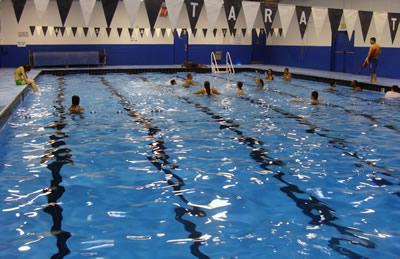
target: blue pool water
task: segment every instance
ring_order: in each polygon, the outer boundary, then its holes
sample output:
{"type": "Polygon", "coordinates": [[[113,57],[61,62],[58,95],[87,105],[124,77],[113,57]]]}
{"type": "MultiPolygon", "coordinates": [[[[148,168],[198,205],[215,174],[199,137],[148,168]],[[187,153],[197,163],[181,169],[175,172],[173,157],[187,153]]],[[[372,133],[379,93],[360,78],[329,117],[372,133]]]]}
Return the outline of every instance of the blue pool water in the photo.
{"type": "Polygon", "coordinates": [[[252,73],[242,73],[232,76],[197,74],[194,80],[201,82],[208,80],[224,94],[216,97],[196,96],[192,93],[200,87],[187,88],[166,86],[166,82],[173,77],[181,78],[184,74],[174,75],[150,73],[144,74],[67,75],[63,76],[43,75],[37,80],[42,90],[40,96],[30,95],[0,133],[0,222],[2,229],[0,236],[0,258],[80,258],[84,257],[103,258],[310,258],[330,257],[335,258],[396,258],[400,253],[400,190],[399,186],[400,154],[400,130],[399,101],[381,101],[382,94],[373,92],[354,93],[348,88],[339,86],[336,93],[327,93],[325,84],[299,80],[288,83],[278,80],[267,84],[263,91],[255,89],[252,73]],[[72,96],[78,94],[86,112],[82,115],[70,115],[67,110],[72,96]],[[313,90],[318,90],[325,103],[319,106],[308,106],[308,95],[313,90]],[[234,86],[236,80],[244,81],[245,96],[238,99],[234,86]],[[289,102],[295,98],[303,98],[305,103],[289,102]]]}

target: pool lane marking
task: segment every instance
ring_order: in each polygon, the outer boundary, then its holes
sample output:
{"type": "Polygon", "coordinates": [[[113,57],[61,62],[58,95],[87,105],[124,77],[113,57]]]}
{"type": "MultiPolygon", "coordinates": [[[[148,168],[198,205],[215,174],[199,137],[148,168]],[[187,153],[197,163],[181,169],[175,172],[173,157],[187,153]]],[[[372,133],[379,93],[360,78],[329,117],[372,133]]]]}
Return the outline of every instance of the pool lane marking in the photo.
{"type": "Polygon", "coordinates": [[[72,236],[69,232],[62,230],[63,210],[58,201],[63,195],[66,189],[61,185],[62,179],[61,170],[64,165],[73,163],[71,151],[70,149],[65,147],[66,146],[65,139],[69,137],[63,131],[66,125],[65,120],[66,119],[65,115],[64,96],[65,84],[64,79],[60,77],[58,80],[57,97],[55,101],[53,116],[54,116],[58,119],[45,128],[51,128],[55,130],[55,133],[49,137],[49,141],[51,148],[46,151],[41,160],[41,165],[51,160],[56,159],[46,166],[52,173],[52,179],[49,188],[43,190],[48,199],[48,203],[46,207],[43,208],[43,211],[51,216],[53,221],[53,225],[51,228],[51,233],[56,237],[57,243],[58,253],[54,254],[51,258],[62,258],[69,254],[70,250],[67,245],[67,240],[72,236]]]}
{"type": "MultiPolygon", "coordinates": [[[[238,124],[232,124],[229,119],[224,120],[224,118],[212,112],[209,108],[194,102],[186,97],[177,96],[177,98],[184,101],[189,104],[194,105],[195,108],[212,117],[215,121],[225,126],[220,130],[228,129],[239,135],[239,142],[246,145],[252,149],[250,156],[254,161],[256,161],[263,170],[274,172],[273,177],[286,186],[280,188],[284,193],[296,203],[296,206],[300,208],[304,214],[312,219],[311,224],[316,225],[322,225],[324,224],[335,228],[343,235],[349,236],[350,239],[340,238],[331,238],[329,245],[336,251],[344,255],[348,255],[357,256],[359,258],[364,258],[358,254],[338,245],[339,240],[348,241],[367,248],[375,248],[375,244],[371,241],[369,241],[350,232],[355,231],[364,234],[363,232],[339,225],[333,222],[338,219],[332,212],[336,211],[329,207],[317,198],[298,188],[299,187],[288,182],[283,179],[284,173],[280,171],[274,171],[270,169],[271,163],[271,158],[266,159],[264,154],[256,149],[255,148],[253,143],[244,143],[240,141],[242,137],[246,138],[238,129],[238,124]],[[302,199],[296,196],[295,193],[302,195],[306,195],[308,197],[302,199]],[[312,213],[318,212],[317,215],[312,213]]],[[[282,160],[280,166],[286,165],[282,160]]],[[[272,161],[281,161],[279,160],[272,159],[272,161]]],[[[259,145],[259,140],[257,144],[259,145]]]]}
{"type": "Polygon", "coordinates": [[[147,156],[147,158],[153,166],[166,175],[168,185],[173,188],[175,195],[179,197],[185,204],[192,207],[191,209],[180,207],[175,208],[175,218],[179,223],[183,224],[185,230],[189,232],[189,236],[193,241],[192,245],[190,247],[192,254],[198,258],[205,259],[210,258],[200,251],[201,242],[195,242],[193,240],[198,240],[202,237],[202,233],[196,230],[196,225],[188,220],[184,220],[183,216],[187,214],[199,217],[205,217],[206,213],[202,210],[192,204],[189,200],[185,198],[181,189],[185,184],[182,178],[175,174],[170,169],[166,169],[166,165],[177,169],[177,165],[172,164],[168,161],[169,156],[166,152],[163,138],[155,136],[162,130],[153,125],[151,119],[147,119],[144,115],[139,112],[135,111],[135,106],[123,95],[119,92],[102,76],[99,81],[109,90],[111,94],[119,98],[119,102],[128,113],[129,116],[148,130],[148,135],[153,141],[150,145],[152,152],[152,156],[147,156]],[[172,181],[168,176],[172,176],[177,182],[172,181]]]}
{"type": "MultiPolygon", "coordinates": [[[[305,118],[282,109],[271,105],[269,105],[262,101],[253,99],[247,96],[242,96],[240,98],[249,102],[255,104],[261,108],[270,109],[288,118],[294,119],[302,125],[308,126],[310,130],[306,130],[307,133],[314,134],[329,139],[328,143],[335,148],[341,150],[347,155],[355,158],[365,165],[366,165],[378,171],[378,173],[397,179],[397,178],[393,171],[386,167],[377,165],[370,161],[363,159],[357,152],[353,152],[346,150],[350,148],[345,144],[355,144],[344,139],[330,136],[321,132],[328,132],[331,130],[324,128],[322,128],[310,122],[305,118]]],[[[375,183],[380,187],[396,185],[398,184],[386,180],[379,177],[375,177],[371,179],[375,183]]],[[[226,80],[228,79],[221,77],[217,77],[226,80]]]]}
{"type": "Polygon", "coordinates": [[[245,137],[241,131],[237,129],[241,126],[238,124],[234,124],[231,119],[225,119],[221,116],[211,111],[211,109],[200,104],[192,101],[187,97],[178,96],[174,94],[175,97],[193,106],[200,111],[210,116],[215,121],[221,125],[220,130],[228,129],[236,133],[239,137],[238,139],[241,144],[245,144],[252,149],[250,156],[264,170],[270,171],[274,173],[273,177],[287,186],[279,188],[283,192],[296,203],[296,206],[300,208],[304,214],[312,219],[311,224],[316,225],[322,225],[324,224],[335,228],[340,234],[348,236],[349,239],[344,238],[331,238],[329,242],[329,246],[340,254],[348,256],[352,258],[365,258],[352,251],[340,246],[340,240],[345,241],[368,248],[375,248],[376,245],[372,242],[363,237],[359,237],[351,232],[352,231],[358,232],[362,234],[366,234],[364,232],[339,225],[333,222],[338,219],[335,215],[330,213],[335,211],[322,202],[317,198],[301,190],[298,186],[291,184],[283,179],[284,173],[280,171],[274,171],[268,168],[271,164],[278,165],[270,162],[273,161],[279,161],[279,166],[283,166],[287,165],[283,161],[272,159],[266,156],[262,148],[256,149],[255,145],[261,145],[264,143],[254,138],[249,137],[245,137]],[[297,193],[301,195],[306,195],[309,197],[302,199],[297,197],[294,193],[297,193]],[[250,139],[256,141],[246,142],[242,142],[243,139],[250,139]],[[314,215],[313,212],[319,212],[319,215],[314,215]]]}

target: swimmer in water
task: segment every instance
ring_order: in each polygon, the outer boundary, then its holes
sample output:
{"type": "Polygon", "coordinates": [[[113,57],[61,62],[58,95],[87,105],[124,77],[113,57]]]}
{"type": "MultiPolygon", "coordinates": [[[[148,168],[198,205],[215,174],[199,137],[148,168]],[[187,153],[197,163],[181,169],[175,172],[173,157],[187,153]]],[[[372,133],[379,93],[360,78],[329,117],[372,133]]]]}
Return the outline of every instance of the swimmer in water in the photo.
{"type": "Polygon", "coordinates": [[[274,77],[272,69],[268,69],[265,73],[265,75],[264,79],[267,81],[273,81],[274,79],[274,77]]]}
{"type": "Polygon", "coordinates": [[[310,100],[310,104],[313,105],[318,105],[322,102],[319,99],[319,93],[317,91],[313,91],[311,94],[310,100]]]}
{"type": "Polygon", "coordinates": [[[204,85],[204,89],[201,89],[195,92],[194,94],[201,95],[206,95],[210,96],[215,95],[220,95],[220,93],[217,89],[210,87],[210,83],[209,81],[205,81],[204,85]]]}
{"type": "Polygon", "coordinates": [[[335,92],[336,90],[336,81],[332,80],[330,83],[330,85],[328,89],[329,92],[335,92]]]}
{"type": "Polygon", "coordinates": [[[239,81],[237,83],[237,95],[239,96],[243,96],[244,94],[243,86],[243,82],[239,81]]]}
{"type": "Polygon", "coordinates": [[[32,89],[34,92],[38,92],[39,90],[34,80],[30,79],[29,78],[27,73],[31,70],[31,66],[29,65],[24,65],[19,67],[18,67],[15,72],[15,79],[16,85],[29,85],[32,89]]]}
{"type": "Polygon", "coordinates": [[[80,107],[80,97],[76,95],[75,95],[73,96],[72,97],[72,104],[68,109],[70,113],[75,114],[79,114],[83,113],[84,109],[81,105],[80,107]]]}
{"type": "Polygon", "coordinates": [[[359,85],[357,80],[353,80],[351,83],[352,91],[357,92],[361,92],[362,90],[362,89],[359,85]]]}
{"type": "Polygon", "coordinates": [[[257,70],[256,72],[256,79],[255,77],[256,86],[259,90],[260,89],[264,87],[264,81],[261,79],[260,78],[259,72],[257,70]]]}
{"type": "Polygon", "coordinates": [[[370,48],[367,56],[363,64],[362,65],[363,68],[367,67],[369,64],[370,68],[370,73],[371,73],[370,77],[370,81],[373,85],[377,83],[377,67],[379,62],[379,58],[381,54],[381,48],[376,42],[376,37],[371,37],[370,40],[371,47],[370,48]]]}
{"type": "Polygon", "coordinates": [[[193,77],[191,73],[188,73],[186,78],[183,84],[183,85],[185,88],[189,88],[190,86],[194,86],[197,84],[193,81],[193,77]]]}
{"type": "Polygon", "coordinates": [[[385,94],[384,98],[387,99],[395,99],[400,98],[400,89],[397,85],[393,85],[391,89],[391,91],[389,91],[385,94]]]}
{"type": "Polygon", "coordinates": [[[175,79],[171,79],[169,82],[170,85],[176,85],[177,83],[175,79]]]}
{"type": "Polygon", "coordinates": [[[289,68],[285,68],[283,73],[283,77],[282,77],[284,81],[290,81],[292,80],[292,76],[289,70],[289,68]]]}

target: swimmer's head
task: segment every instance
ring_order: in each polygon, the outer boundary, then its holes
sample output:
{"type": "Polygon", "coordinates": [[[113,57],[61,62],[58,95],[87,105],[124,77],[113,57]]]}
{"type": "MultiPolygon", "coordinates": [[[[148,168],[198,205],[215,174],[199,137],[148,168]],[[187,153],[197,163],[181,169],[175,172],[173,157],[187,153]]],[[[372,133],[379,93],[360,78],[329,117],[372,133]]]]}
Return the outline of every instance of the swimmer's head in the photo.
{"type": "Polygon", "coordinates": [[[32,67],[28,64],[24,64],[26,65],[23,65],[25,72],[29,72],[30,71],[32,67]]]}
{"type": "Polygon", "coordinates": [[[170,79],[170,85],[176,85],[176,83],[177,85],[176,80],[172,79],[171,81],[170,79]]]}
{"type": "Polygon", "coordinates": [[[207,95],[211,95],[211,91],[210,82],[209,81],[205,81],[204,83],[204,87],[206,91],[207,95]]]}
{"type": "Polygon", "coordinates": [[[273,73],[272,69],[268,69],[267,72],[268,75],[272,75],[272,71],[273,73]]]}
{"type": "Polygon", "coordinates": [[[334,80],[333,79],[330,83],[330,87],[335,88],[336,86],[336,81],[334,80]]]}
{"type": "Polygon", "coordinates": [[[77,106],[80,104],[80,97],[76,95],[75,95],[73,96],[72,97],[72,105],[77,106]]]}
{"type": "Polygon", "coordinates": [[[192,74],[190,73],[187,74],[187,79],[192,80],[193,78],[192,74]]]}
{"type": "Polygon", "coordinates": [[[243,82],[239,81],[237,83],[237,88],[240,90],[242,90],[243,84],[243,82]]]}
{"type": "Polygon", "coordinates": [[[284,70],[285,73],[289,73],[289,68],[286,67],[284,70]]]}
{"type": "Polygon", "coordinates": [[[317,91],[313,91],[311,94],[311,99],[314,100],[318,100],[319,96],[319,93],[317,91]]]}
{"type": "Polygon", "coordinates": [[[395,85],[392,86],[392,91],[399,93],[400,93],[400,90],[399,86],[395,85]]]}
{"type": "Polygon", "coordinates": [[[370,43],[373,44],[377,43],[376,42],[376,38],[375,37],[371,37],[370,39],[370,43]]]}
{"type": "Polygon", "coordinates": [[[358,86],[358,81],[357,80],[353,80],[351,83],[351,87],[353,88],[357,88],[358,86]]]}

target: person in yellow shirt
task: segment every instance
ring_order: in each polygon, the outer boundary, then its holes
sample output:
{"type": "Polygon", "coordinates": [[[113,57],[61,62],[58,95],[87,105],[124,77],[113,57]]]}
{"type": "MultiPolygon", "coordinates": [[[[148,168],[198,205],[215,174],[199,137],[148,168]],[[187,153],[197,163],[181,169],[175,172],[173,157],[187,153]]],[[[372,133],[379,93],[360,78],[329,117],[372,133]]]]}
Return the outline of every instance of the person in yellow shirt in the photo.
{"type": "Polygon", "coordinates": [[[84,109],[81,105],[80,107],[80,97],[76,95],[72,96],[72,104],[68,109],[71,114],[79,114],[83,113],[84,109]]]}
{"type": "Polygon", "coordinates": [[[210,87],[210,83],[209,81],[205,81],[204,85],[204,89],[201,89],[195,92],[194,93],[194,94],[201,95],[206,95],[210,96],[215,95],[220,95],[220,93],[217,89],[210,87]]]}
{"type": "Polygon", "coordinates": [[[29,65],[24,65],[19,67],[18,67],[15,72],[15,79],[16,85],[29,85],[32,89],[34,92],[38,92],[39,90],[34,80],[30,79],[29,78],[27,73],[31,70],[31,66],[29,65]]]}

